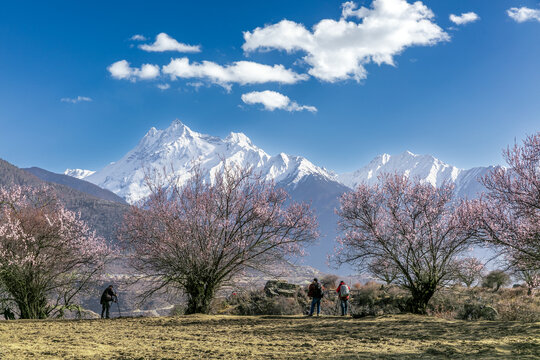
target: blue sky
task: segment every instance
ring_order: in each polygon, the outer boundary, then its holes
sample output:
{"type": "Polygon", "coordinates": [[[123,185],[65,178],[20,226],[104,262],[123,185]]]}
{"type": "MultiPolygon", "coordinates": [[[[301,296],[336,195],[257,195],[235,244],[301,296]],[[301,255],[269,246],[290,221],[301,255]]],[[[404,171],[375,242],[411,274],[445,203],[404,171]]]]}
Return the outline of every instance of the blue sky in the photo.
{"type": "Polygon", "coordinates": [[[161,2],[81,1],[28,2],[22,1],[3,3],[0,15],[0,157],[21,167],[38,166],[58,173],[67,168],[99,169],[130,151],[150,127],[165,128],[177,117],[194,130],[222,137],[232,131],[244,133],[271,155],[281,152],[305,156],[316,164],[340,172],[356,170],[381,153],[428,153],[461,168],[501,163],[501,148],[540,129],[540,4],[535,1],[425,0],[417,8],[403,0],[362,1],[342,7],[343,1],[310,1],[161,2]],[[338,22],[352,26],[382,19],[375,5],[403,6],[404,12],[396,21],[382,25],[366,39],[343,36],[327,43],[313,33],[313,25],[334,21],[331,29],[321,29],[322,37],[339,30],[338,22]],[[144,51],[138,45],[157,50],[156,36],[162,33],[182,44],[199,47],[200,52],[144,51]],[[480,19],[459,26],[449,19],[450,14],[459,15],[473,11],[480,19]],[[122,60],[129,62],[128,73],[109,71],[111,65],[122,60]],[[262,66],[259,72],[236,64],[239,60],[262,66]],[[224,75],[216,77],[204,61],[210,61],[224,75]],[[188,58],[181,68],[170,66],[172,59],[188,58]],[[141,69],[142,64],[152,64],[160,75],[141,69]],[[405,28],[414,25],[422,33],[407,34],[405,28]],[[129,40],[136,34],[146,37],[144,41],[129,40]],[[506,11],[516,7],[513,19],[506,11]],[[267,111],[261,101],[275,110],[267,111]],[[245,39],[244,31],[254,36],[245,39]],[[168,89],[157,88],[167,83],[168,89]]]}

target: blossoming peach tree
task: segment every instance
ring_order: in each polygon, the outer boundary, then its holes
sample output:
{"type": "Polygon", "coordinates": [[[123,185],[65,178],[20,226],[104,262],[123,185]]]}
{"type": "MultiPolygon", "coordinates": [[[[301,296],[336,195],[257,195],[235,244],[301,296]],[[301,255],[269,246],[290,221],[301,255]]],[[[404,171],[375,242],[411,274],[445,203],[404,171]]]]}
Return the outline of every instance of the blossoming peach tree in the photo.
{"type": "Polygon", "coordinates": [[[379,177],[379,184],[371,186],[360,184],[354,192],[345,193],[341,199],[341,205],[338,211],[340,226],[344,235],[338,239],[339,243],[335,259],[338,264],[347,263],[358,266],[360,270],[375,271],[376,277],[385,272],[380,266],[387,266],[395,282],[410,291],[409,311],[416,313],[425,313],[429,301],[439,286],[450,279],[453,271],[453,265],[458,256],[467,250],[475,233],[467,220],[470,209],[467,202],[453,202],[453,187],[447,184],[435,189],[431,184],[417,182],[402,176],[389,174],[379,177]]]}
{"type": "Polygon", "coordinates": [[[516,143],[513,147],[508,147],[503,153],[505,159],[508,164],[508,168],[499,167],[493,170],[481,180],[487,190],[486,194],[474,203],[478,221],[479,233],[479,239],[498,246],[502,251],[512,267],[518,269],[534,273],[540,271],[540,132],[526,138],[521,145],[516,143]]]}
{"type": "Polygon", "coordinates": [[[482,277],[485,266],[479,259],[475,257],[470,256],[464,258],[458,259],[455,264],[455,278],[469,288],[477,281],[479,281],[482,277]]]}
{"type": "Polygon", "coordinates": [[[25,319],[45,318],[51,316],[62,315],[64,310],[74,305],[80,292],[87,288],[90,282],[103,268],[112,251],[103,238],[98,236],[80,219],[80,215],[66,209],[56,198],[52,189],[47,187],[34,187],[15,186],[8,188],[0,186],[0,289],[9,301],[16,304],[19,317],[25,319]]]}
{"type": "Polygon", "coordinates": [[[247,269],[268,270],[281,260],[303,254],[304,246],[317,238],[315,217],[307,204],[287,203],[287,194],[273,184],[265,181],[248,169],[226,166],[209,180],[198,170],[194,170],[191,178],[181,187],[175,181],[149,183],[152,192],[148,200],[138,206],[132,206],[126,216],[121,236],[122,242],[140,279],[146,279],[149,286],[144,296],[169,287],[179,289],[188,296],[187,313],[209,313],[210,303],[219,289],[247,269]]]}

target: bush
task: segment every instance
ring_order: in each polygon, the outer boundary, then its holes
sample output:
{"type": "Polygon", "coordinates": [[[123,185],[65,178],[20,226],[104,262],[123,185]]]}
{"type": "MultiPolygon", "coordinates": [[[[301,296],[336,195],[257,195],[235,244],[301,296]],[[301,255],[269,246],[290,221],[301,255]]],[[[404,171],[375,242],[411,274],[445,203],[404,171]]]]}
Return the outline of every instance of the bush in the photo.
{"type": "Polygon", "coordinates": [[[338,277],[335,275],[325,275],[321,280],[321,284],[324,288],[329,290],[332,289],[336,289],[337,285],[338,277]]]}
{"type": "MultiPolygon", "coordinates": [[[[482,320],[492,320],[497,319],[511,321],[522,321],[531,322],[540,321],[540,295],[527,296],[527,288],[501,289],[497,292],[481,287],[468,288],[457,286],[440,289],[432,298],[428,307],[428,314],[447,319],[482,320]]],[[[217,301],[212,311],[212,313],[238,315],[286,315],[307,314],[309,310],[311,299],[307,297],[306,290],[302,287],[297,287],[297,292],[293,297],[288,294],[268,296],[263,290],[237,292],[227,298],[217,301]]],[[[372,282],[351,290],[350,307],[350,312],[353,317],[378,316],[392,314],[397,314],[406,312],[410,297],[407,291],[393,285],[388,286],[372,282]]],[[[326,291],[321,303],[321,311],[323,315],[340,315],[340,310],[337,293],[331,290],[326,291]]]]}
{"type": "Polygon", "coordinates": [[[508,300],[504,300],[498,303],[497,306],[501,320],[509,321],[513,321],[536,322],[540,321],[540,305],[538,299],[531,298],[517,298],[508,300]]]}
{"type": "Polygon", "coordinates": [[[490,318],[480,310],[489,307],[493,308],[498,314],[498,319],[510,321],[522,321],[529,322],[540,321],[540,296],[527,296],[527,288],[502,289],[495,293],[489,289],[476,287],[468,289],[461,287],[454,287],[452,288],[444,288],[437,292],[430,302],[428,314],[448,319],[470,319],[472,320],[481,318],[485,319],[490,318]]]}
{"type": "Polygon", "coordinates": [[[502,287],[506,285],[510,282],[510,278],[508,274],[501,270],[493,270],[485,277],[482,286],[488,288],[493,289],[494,293],[498,291],[500,287],[502,287]]]}
{"type": "Polygon", "coordinates": [[[499,316],[498,312],[494,308],[490,306],[477,303],[469,303],[464,305],[462,311],[457,315],[458,319],[467,320],[496,320],[499,316]]]}
{"type": "MultiPolygon", "coordinates": [[[[220,302],[218,302],[212,311],[213,313],[237,315],[292,315],[304,313],[309,303],[306,292],[303,288],[289,284],[290,288],[295,287],[296,291],[292,296],[287,292],[282,295],[277,294],[263,290],[258,290],[242,292],[237,292],[220,302]]],[[[269,289],[268,285],[265,289],[269,289]]]]}
{"type": "Polygon", "coordinates": [[[357,290],[351,290],[351,313],[354,317],[375,316],[379,316],[387,314],[396,314],[404,312],[410,297],[405,291],[396,286],[385,286],[372,282],[371,282],[357,290]]]}

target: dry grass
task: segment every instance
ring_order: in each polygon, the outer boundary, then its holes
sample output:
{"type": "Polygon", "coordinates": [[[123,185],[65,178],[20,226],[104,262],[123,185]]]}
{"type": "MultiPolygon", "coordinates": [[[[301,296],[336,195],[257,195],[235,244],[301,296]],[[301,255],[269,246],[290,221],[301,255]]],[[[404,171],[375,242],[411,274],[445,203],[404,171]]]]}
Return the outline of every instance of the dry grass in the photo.
{"type": "Polygon", "coordinates": [[[0,321],[0,359],[168,359],[205,358],[296,359],[364,359],[383,358],[387,359],[452,358],[511,358],[536,359],[540,357],[540,323],[450,321],[432,317],[401,315],[359,319],[332,317],[310,318],[298,316],[194,316],[150,318],[129,318],[106,320],[86,320],[0,321]]]}

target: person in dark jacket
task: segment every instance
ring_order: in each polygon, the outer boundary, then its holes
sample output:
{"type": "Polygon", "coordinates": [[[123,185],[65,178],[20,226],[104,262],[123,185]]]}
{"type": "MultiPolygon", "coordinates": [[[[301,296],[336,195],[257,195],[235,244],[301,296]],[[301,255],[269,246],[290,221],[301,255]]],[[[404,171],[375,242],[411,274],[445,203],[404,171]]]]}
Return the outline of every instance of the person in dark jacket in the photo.
{"type": "Polygon", "coordinates": [[[336,290],[338,294],[340,301],[342,316],[346,316],[348,309],[348,303],[349,299],[350,289],[348,285],[346,285],[344,281],[341,281],[339,285],[336,290]]]}
{"type": "Polygon", "coordinates": [[[321,284],[319,283],[317,278],[314,278],[313,282],[309,285],[308,292],[308,297],[311,297],[312,299],[309,316],[312,316],[314,312],[315,308],[316,305],[317,307],[317,316],[319,316],[320,312],[321,300],[323,296],[323,289],[321,284]]]}
{"type": "Polygon", "coordinates": [[[100,304],[101,302],[102,307],[101,318],[104,318],[104,314],[107,319],[111,318],[110,317],[110,313],[109,313],[111,305],[111,302],[116,302],[117,300],[117,295],[114,291],[113,289],[113,285],[109,285],[104,291],[101,297],[100,304]]]}

